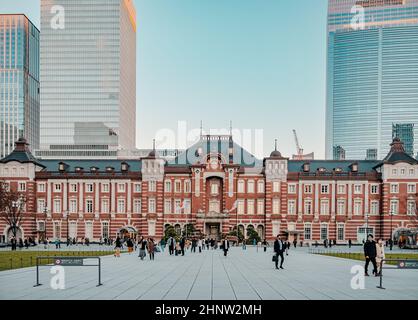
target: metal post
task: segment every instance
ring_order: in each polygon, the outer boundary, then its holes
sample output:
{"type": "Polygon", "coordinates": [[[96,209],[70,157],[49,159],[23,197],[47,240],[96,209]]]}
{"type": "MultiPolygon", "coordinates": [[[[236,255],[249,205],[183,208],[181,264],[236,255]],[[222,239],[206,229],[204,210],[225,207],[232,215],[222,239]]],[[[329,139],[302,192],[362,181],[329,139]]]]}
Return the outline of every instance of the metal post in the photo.
{"type": "Polygon", "coordinates": [[[96,286],[100,286],[102,285],[101,280],[101,259],[102,258],[98,257],[98,285],[96,286]]]}
{"type": "Polygon", "coordinates": [[[41,286],[41,284],[39,282],[39,257],[37,257],[36,260],[36,285],[35,283],[34,287],[41,286]]]}
{"type": "Polygon", "coordinates": [[[386,289],[382,286],[383,272],[383,265],[384,259],[382,259],[382,261],[380,263],[380,283],[378,287],[377,285],[377,288],[385,290],[383,289],[386,289]]]}

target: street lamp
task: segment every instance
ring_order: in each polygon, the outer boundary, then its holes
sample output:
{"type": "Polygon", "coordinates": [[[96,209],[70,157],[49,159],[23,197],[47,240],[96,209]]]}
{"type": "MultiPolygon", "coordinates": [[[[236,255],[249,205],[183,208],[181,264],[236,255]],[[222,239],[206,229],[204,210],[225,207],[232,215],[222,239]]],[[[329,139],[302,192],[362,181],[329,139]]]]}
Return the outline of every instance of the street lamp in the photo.
{"type": "Polygon", "coordinates": [[[69,243],[69,211],[64,211],[63,216],[64,214],[64,218],[66,218],[66,223],[67,231],[66,242],[68,247],[69,243]]]}
{"type": "Polygon", "coordinates": [[[390,219],[390,250],[392,250],[393,246],[393,239],[392,224],[393,208],[390,208],[390,213],[389,211],[390,219]]]}

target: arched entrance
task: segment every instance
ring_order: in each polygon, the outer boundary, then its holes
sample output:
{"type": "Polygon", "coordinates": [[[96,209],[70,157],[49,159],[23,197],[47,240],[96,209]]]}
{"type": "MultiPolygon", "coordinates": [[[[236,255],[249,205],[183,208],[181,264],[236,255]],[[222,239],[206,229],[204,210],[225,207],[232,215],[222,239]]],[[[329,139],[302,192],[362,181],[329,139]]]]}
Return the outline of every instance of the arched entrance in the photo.
{"type": "Polygon", "coordinates": [[[136,240],[138,233],[135,227],[131,226],[123,226],[119,231],[119,235],[122,239],[126,240],[129,238],[136,240]]]}

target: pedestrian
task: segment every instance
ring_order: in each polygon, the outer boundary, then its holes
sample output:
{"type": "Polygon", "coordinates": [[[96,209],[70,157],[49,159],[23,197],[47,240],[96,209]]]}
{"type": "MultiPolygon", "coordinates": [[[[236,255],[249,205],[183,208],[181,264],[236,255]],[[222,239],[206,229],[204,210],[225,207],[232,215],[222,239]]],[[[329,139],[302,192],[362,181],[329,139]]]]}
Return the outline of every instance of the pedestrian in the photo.
{"type": "Polygon", "coordinates": [[[14,251],[16,250],[17,246],[17,241],[15,237],[13,236],[10,241],[11,241],[11,250],[14,251]]]}
{"type": "Polygon", "coordinates": [[[174,251],[176,247],[176,242],[174,238],[172,237],[171,236],[168,240],[169,252],[170,255],[174,254],[174,251]]]}
{"type": "Polygon", "coordinates": [[[180,242],[178,242],[180,241],[176,242],[175,249],[175,255],[178,256],[181,252],[180,242]]]}
{"type": "Polygon", "coordinates": [[[57,238],[56,237],[55,243],[56,249],[60,249],[60,240],[57,238]]]}
{"type": "Polygon", "coordinates": [[[128,238],[127,242],[127,246],[129,255],[133,252],[133,248],[134,246],[133,242],[131,238],[128,238]]]}
{"type": "Polygon", "coordinates": [[[280,235],[277,235],[277,237],[274,243],[274,247],[275,257],[274,262],[275,260],[275,265],[276,269],[279,269],[278,264],[278,259],[280,255],[281,260],[280,265],[280,269],[284,269],[283,266],[284,258],[283,254],[284,250],[284,244],[282,240],[281,239],[280,235]]]}
{"type": "Polygon", "coordinates": [[[298,247],[297,246],[297,241],[295,238],[293,241],[294,248],[298,247]]]}
{"type": "Polygon", "coordinates": [[[146,255],[147,243],[146,239],[142,237],[141,236],[139,243],[138,242],[139,250],[139,256],[137,256],[141,258],[142,261],[144,259],[146,255]]]}
{"type": "Polygon", "coordinates": [[[28,249],[29,247],[29,242],[27,238],[26,238],[24,242],[25,248],[28,249]]]}
{"type": "Polygon", "coordinates": [[[351,248],[352,244],[352,240],[350,239],[349,238],[348,243],[349,248],[351,248]]]}
{"type": "Polygon", "coordinates": [[[195,239],[194,237],[192,240],[191,248],[191,252],[192,252],[196,253],[197,241],[196,237],[195,239]]]}
{"type": "Polygon", "coordinates": [[[324,241],[324,248],[327,248],[328,247],[327,240],[326,238],[324,241]]]}
{"type": "Polygon", "coordinates": [[[391,252],[393,248],[393,241],[391,237],[389,240],[389,244],[390,250],[391,252]]]}
{"type": "Polygon", "coordinates": [[[329,243],[329,247],[332,248],[332,240],[331,239],[327,242],[329,243]]]}
{"type": "Polygon", "coordinates": [[[242,244],[242,249],[245,250],[246,250],[246,241],[244,238],[242,244]]]}
{"type": "Polygon", "coordinates": [[[385,253],[383,241],[382,239],[378,239],[377,243],[376,244],[376,257],[377,271],[377,275],[381,275],[383,263],[382,262],[385,258],[385,253]]]}
{"type": "Polygon", "coordinates": [[[20,250],[23,249],[24,246],[22,238],[19,238],[19,248],[20,250]]]}
{"type": "Polygon", "coordinates": [[[147,243],[147,247],[150,258],[150,260],[154,260],[155,252],[155,244],[153,239],[151,238],[149,238],[147,243]]]}
{"type": "Polygon", "coordinates": [[[186,255],[185,254],[185,249],[186,241],[185,237],[182,237],[180,241],[180,247],[182,256],[186,255]]]}
{"type": "Polygon", "coordinates": [[[163,237],[160,242],[161,251],[164,252],[164,251],[166,244],[165,240],[163,237]]]}
{"type": "Polygon", "coordinates": [[[376,277],[377,276],[377,272],[376,257],[377,253],[375,240],[374,242],[373,237],[373,235],[369,234],[367,240],[364,245],[364,252],[366,261],[365,266],[365,276],[369,276],[368,271],[368,267],[370,262],[372,262],[373,266],[373,273],[376,277]]]}
{"type": "Polygon", "coordinates": [[[115,252],[114,256],[116,257],[120,257],[121,245],[121,238],[120,240],[119,235],[116,239],[115,246],[115,252]]]}
{"type": "Polygon", "coordinates": [[[227,254],[230,246],[229,241],[226,237],[223,240],[221,245],[224,252],[224,256],[227,257],[227,254]]]}
{"type": "Polygon", "coordinates": [[[206,247],[208,251],[209,249],[210,243],[209,238],[206,240],[206,247]]]}
{"type": "Polygon", "coordinates": [[[290,248],[291,245],[289,241],[288,240],[284,242],[285,249],[286,255],[287,256],[288,256],[288,252],[290,248]]]}
{"type": "Polygon", "coordinates": [[[199,239],[197,243],[197,245],[199,249],[199,253],[203,252],[202,251],[202,247],[204,247],[202,239],[199,239]]]}
{"type": "Polygon", "coordinates": [[[262,244],[263,246],[263,251],[266,252],[267,250],[268,243],[265,238],[262,244]]]}
{"type": "Polygon", "coordinates": [[[48,238],[45,238],[43,242],[44,244],[44,249],[47,249],[48,247],[48,241],[49,243],[48,238]]]}

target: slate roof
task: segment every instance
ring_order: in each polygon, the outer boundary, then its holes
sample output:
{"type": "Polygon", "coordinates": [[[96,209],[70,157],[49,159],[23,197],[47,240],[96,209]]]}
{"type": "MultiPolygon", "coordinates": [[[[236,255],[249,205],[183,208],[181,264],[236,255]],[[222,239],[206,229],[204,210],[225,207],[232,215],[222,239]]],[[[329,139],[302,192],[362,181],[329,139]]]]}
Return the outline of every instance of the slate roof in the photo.
{"type": "Polygon", "coordinates": [[[343,172],[351,172],[351,165],[355,163],[358,164],[358,172],[373,172],[375,167],[381,162],[377,160],[363,160],[359,161],[353,160],[288,160],[288,172],[303,172],[303,166],[306,162],[310,164],[310,172],[315,172],[321,168],[325,168],[326,172],[332,172],[334,169],[341,168],[343,172]]]}
{"type": "Polygon", "coordinates": [[[22,138],[20,138],[15,144],[16,144],[16,146],[14,150],[8,155],[2,159],[1,158],[0,163],[7,163],[12,161],[16,161],[20,163],[35,163],[36,165],[43,166],[39,161],[39,160],[34,157],[30,151],[26,139],[22,138]]]}
{"type": "Polygon", "coordinates": [[[100,159],[98,160],[38,160],[46,169],[44,170],[51,172],[58,172],[59,163],[64,163],[68,166],[66,171],[71,172],[75,171],[76,167],[80,167],[84,169],[84,171],[89,171],[92,166],[98,168],[98,171],[105,172],[107,167],[113,167],[116,171],[120,171],[121,165],[123,163],[127,163],[129,166],[129,171],[141,172],[141,160],[114,160],[100,159]]]}
{"type": "MultiPolygon", "coordinates": [[[[167,163],[168,166],[185,166],[197,164],[200,160],[200,163],[206,163],[205,157],[211,153],[221,153],[227,163],[229,162],[229,145],[230,143],[229,136],[202,136],[200,140],[175,158],[167,163]]],[[[233,163],[245,167],[262,167],[263,165],[262,160],[255,158],[252,154],[236,143],[232,141],[233,149],[233,163]]]]}

